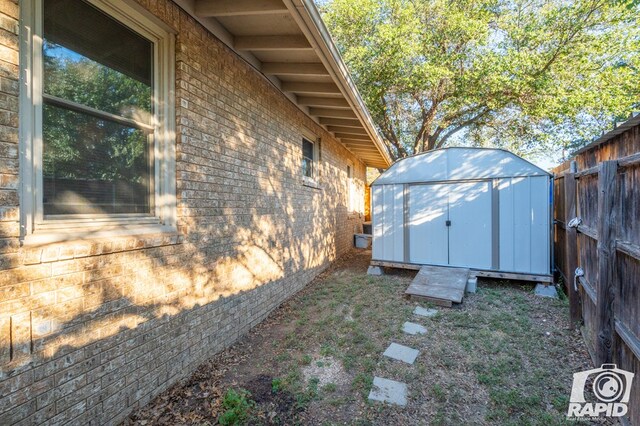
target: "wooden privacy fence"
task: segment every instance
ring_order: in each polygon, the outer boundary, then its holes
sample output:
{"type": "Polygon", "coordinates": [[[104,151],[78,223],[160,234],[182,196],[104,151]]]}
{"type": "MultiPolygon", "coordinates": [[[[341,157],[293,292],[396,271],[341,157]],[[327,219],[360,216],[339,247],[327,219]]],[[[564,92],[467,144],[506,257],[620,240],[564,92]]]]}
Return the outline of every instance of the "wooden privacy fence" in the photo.
{"type": "Polygon", "coordinates": [[[615,363],[618,367],[636,373],[629,406],[629,418],[632,424],[640,424],[640,191],[640,124],[611,139],[579,153],[573,162],[564,164],[555,170],[554,191],[555,204],[554,209],[555,228],[554,251],[556,271],[562,277],[569,296],[571,321],[575,325],[582,325],[583,337],[596,366],[606,363],[615,363]],[[578,267],[583,273],[575,274],[578,267]]]}

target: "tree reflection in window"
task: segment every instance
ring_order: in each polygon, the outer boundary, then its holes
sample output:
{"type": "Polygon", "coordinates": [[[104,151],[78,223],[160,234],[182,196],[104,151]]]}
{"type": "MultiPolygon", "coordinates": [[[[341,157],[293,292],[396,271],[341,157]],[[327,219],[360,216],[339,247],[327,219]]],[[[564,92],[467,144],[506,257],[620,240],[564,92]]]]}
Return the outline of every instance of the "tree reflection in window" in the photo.
{"type": "Polygon", "coordinates": [[[81,0],[47,0],[44,4],[44,33],[43,56],[44,67],[43,120],[43,206],[45,215],[77,214],[150,213],[152,205],[153,165],[152,145],[153,141],[153,44],[97,9],[81,0]]]}

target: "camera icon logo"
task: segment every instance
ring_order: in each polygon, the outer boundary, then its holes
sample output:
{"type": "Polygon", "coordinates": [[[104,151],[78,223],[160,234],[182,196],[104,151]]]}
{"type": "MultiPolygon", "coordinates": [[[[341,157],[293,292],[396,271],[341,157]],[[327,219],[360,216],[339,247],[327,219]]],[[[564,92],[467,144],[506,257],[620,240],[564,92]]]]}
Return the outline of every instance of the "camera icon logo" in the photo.
{"type": "Polygon", "coordinates": [[[567,417],[572,418],[608,416],[609,417],[620,417],[627,414],[634,373],[624,370],[618,369],[616,364],[604,364],[599,368],[584,371],[573,374],[573,383],[567,417]]]}

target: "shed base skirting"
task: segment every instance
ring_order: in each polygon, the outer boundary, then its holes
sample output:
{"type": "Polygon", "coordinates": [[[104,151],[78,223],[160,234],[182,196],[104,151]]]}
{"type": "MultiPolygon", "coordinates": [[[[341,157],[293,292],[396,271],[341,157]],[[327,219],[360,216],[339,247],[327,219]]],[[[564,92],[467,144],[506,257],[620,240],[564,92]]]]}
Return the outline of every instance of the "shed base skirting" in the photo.
{"type": "MultiPolygon", "coordinates": [[[[546,283],[553,283],[553,276],[550,274],[531,274],[512,272],[508,272],[485,270],[470,269],[470,276],[516,280],[539,282],[546,283]]],[[[370,264],[372,266],[389,267],[394,268],[414,270],[418,270],[427,265],[398,262],[393,262],[376,260],[372,260],[370,264]]],[[[459,267],[435,265],[447,268],[458,269],[459,267]]]]}

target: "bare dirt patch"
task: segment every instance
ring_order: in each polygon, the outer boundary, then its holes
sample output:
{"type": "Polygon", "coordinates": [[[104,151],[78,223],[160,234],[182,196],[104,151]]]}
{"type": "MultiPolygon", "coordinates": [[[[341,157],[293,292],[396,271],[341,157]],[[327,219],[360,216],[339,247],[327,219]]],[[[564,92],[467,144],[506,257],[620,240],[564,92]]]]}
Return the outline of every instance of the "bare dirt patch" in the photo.
{"type": "Polygon", "coordinates": [[[318,387],[322,387],[334,385],[335,387],[347,384],[350,380],[341,363],[329,355],[328,357],[320,357],[312,360],[312,362],[307,366],[302,368],[302,371],[305,382],[309,383],[315,380],[318,387]]]}

